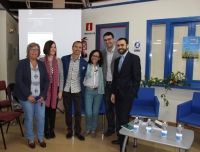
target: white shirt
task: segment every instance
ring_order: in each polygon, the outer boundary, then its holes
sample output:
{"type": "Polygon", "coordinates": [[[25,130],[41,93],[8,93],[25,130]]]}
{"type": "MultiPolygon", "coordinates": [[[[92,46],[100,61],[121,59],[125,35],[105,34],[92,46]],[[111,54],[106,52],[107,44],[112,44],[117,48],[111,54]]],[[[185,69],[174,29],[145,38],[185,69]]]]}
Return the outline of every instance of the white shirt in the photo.
{"type": "Polygon", "coordinates": [[[31,91],[33,96],[35,97],[40,95],[40,74],[38,64],[37,65],[35,69],[33,67],[31,63],[30,62],[31,74],[31,91]]]}
{"type": "Polygon", "coordinates": [[[107,70],[106,81],[112,81],[112,77],[111,64],[114,52],[115,48],[115,45],[110,53],[106,48],[107,54],[107,70]]]}
{"type": "Polygon", "coordinates": [[[91,72],[91,78],[87,78],[85,81],[84,85],[87,87],[93,88],[97,88],[98,86],[98,71],[96,66],[95,69],[93,65],[93,70],[91,72]]]}

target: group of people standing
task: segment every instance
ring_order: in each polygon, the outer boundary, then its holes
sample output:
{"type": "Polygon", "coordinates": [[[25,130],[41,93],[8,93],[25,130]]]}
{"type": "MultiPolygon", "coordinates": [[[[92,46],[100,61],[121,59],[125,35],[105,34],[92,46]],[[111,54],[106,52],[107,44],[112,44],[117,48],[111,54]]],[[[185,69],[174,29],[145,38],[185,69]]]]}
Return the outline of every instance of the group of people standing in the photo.
{"type": "Polygon", "coordinates": [[[55,138],[55,134],[54,130],[55,126],[56,110],[57,104],[59,99],[63,98],[63,103],[65,110],[65,120],[67,127],[67,131],[66,138],[69,139],[74,135],[80,140],[85,140],[85,137],[90,134],[93,139],[97,136],[96,132],[98,121],[98,114],[102,99],[103,97],[104,99],[106,111],[106,116],[108,123],[108,128],[104,136],[110,136],[117,130],[118,140],[111,142],[114,144],[119,144],[121,152],[124,137],[118,133],[122,125],[129,122],[129,115],[132,105],[133,100],[136,95],[140,85],[141,73],[140,60],[138,56],[131,54],[128,50],[128,40],[124,38],[117,39],[117,45],[114,44],[115,40],[112,32],[106,32],[103,37],[106,49],[101,51],[97,50],[94,50],[90,53],[88,63],[80,55],[82,51],[82,43],[79,41],[74,42],[72,46],[72,54],[70,55],[64,56],[60,59],[56,57],[56,43],[50,40],[46,42],[43,51],[45,55],[44,57],[37,59],[40,55],[40,46],[36,43],[30,43],[27,47],[27,58],[19,61],[16,71],[16,85],[13,92],[13,96],[17,97],[24,110],[25,120],[26,134],[28,141],[29,148],[35,148],[35,145],[33,129],[33,123],[34,115],[36,118],[37,136],[38,142],[41,147],[46,147],[46,143],[43,138],[44,135],[46,139],[55,138]],[[82,135],[81,130],[81,122],[82,100],[85,100],[86,124],[86,130],[82,135]],[[72,102],[74,103],[75,117],[75,124],[73,128],[72,124],[72,102]],[[115,111],[116,113],[116,123],[115,120],[115,111]]]}

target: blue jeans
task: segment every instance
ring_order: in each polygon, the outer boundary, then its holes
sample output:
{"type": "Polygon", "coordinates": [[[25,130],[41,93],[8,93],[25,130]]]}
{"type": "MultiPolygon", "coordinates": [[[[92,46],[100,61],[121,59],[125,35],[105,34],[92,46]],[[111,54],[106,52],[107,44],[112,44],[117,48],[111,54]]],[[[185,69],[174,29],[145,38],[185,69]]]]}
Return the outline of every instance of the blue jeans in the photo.
{"type": "Polygon", "coordinates": [[[98,122],[98,118],[99,110],[103,96],[102,94],[98,94],[98,90],[97,89],[95,90],[87,90],[86,88],[85,93],[85,103],[86,119],[86,129],[89,130],[95,131],[97,127],[98,122]]]}
{"type": "Polygon", "coordinates": [[[42,140],[43,139],[44,131],[45,112],[45,101],[36,103],[33,103],[29,101],[25,101],[19,100],[19,101],[22,106],[24,111],[25,121],[26,134],[27,138],[29,141],[33,141],[34,139],[33,126],[34,116],[35,114],[36,120],[37,134],[37,138],[38,140],[42,140]]]}

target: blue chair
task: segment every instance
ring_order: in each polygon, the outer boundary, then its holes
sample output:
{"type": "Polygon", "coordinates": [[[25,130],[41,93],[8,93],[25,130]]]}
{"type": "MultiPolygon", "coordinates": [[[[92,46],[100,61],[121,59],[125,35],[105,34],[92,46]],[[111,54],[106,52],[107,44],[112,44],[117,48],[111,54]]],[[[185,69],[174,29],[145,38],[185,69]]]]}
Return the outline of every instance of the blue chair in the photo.
{"type": "Polygon", "coordinates": [[[85,109],[85,102],[83,98],[82,101],[82,106],[81,104],[82,108],[81,114],[84,115],[86,114],[85,109]]]}
{"type": "Polygon", "coordinates": [[[102,115],[102,134],[104,134],[105,126],[105,110],[106,112],[105,106],[103,98],[102,100],[99,111],[99,115],[102,115]]]}
{"type": "MultiPolygon", "coordinates": [[[[85,103],[83,98],[82,101],[82,105],[81,103],[82,108],[81,113],[83,115],[85,115],[85,103]]],[[[72,115],[75,115],[75,112],[73,100],[72,102],[72,115]]]]}
{"type": "Polygon", "coordinates": [[[198,92],[194,92],[193,95],[193,99],[184,103],[178,105],[177,108],[177,114],[176,121],[179,122],[190,125],[200,127],[200,93],[198,92]]]}
{"type": "Polygon", "coordinates": [[[74,104],[72,101],[72,115],[75,115],[74,104]]]}
{"type": "Polygon", "coordinates": [[[144,88],[140,87],[138,93],[138,98],[135,98],[134,100],[130,114],[130,116],[140,116],[145,117],[158,118],[159,113],[159,109],[160,103],[157,97],[156,95],[155,97],[155,88],[144,88]]]}

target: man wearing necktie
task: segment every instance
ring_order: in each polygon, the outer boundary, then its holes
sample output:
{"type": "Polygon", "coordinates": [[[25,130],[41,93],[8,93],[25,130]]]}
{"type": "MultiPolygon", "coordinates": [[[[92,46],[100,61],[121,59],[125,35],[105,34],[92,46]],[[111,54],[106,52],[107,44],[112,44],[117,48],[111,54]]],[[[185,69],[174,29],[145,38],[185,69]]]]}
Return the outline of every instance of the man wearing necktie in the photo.
{"type": "MultiPolygon", "coordinates": [[[[116,114],[119,122],[120,123],[116,126],[118,134],[121,127],[121,125],[127,124],[129,121],[129,114],[131,110],[133,101],[136,96],[140,85],[141,75],[141,69],[140,60],[139,56],[133,54],[128,51],[128,40],[125,38],[119,38],[117,42],[117,49],[118,51],[121,55],[121,57],[117,58],[115,62],[113,78],[112,85],[112,91],[111,100],[115,105],[116,114]]],[[[118,138],[120,145],[120,152],[121,152],[124,139],[124,135],[119,134],[118,138]]]]}

